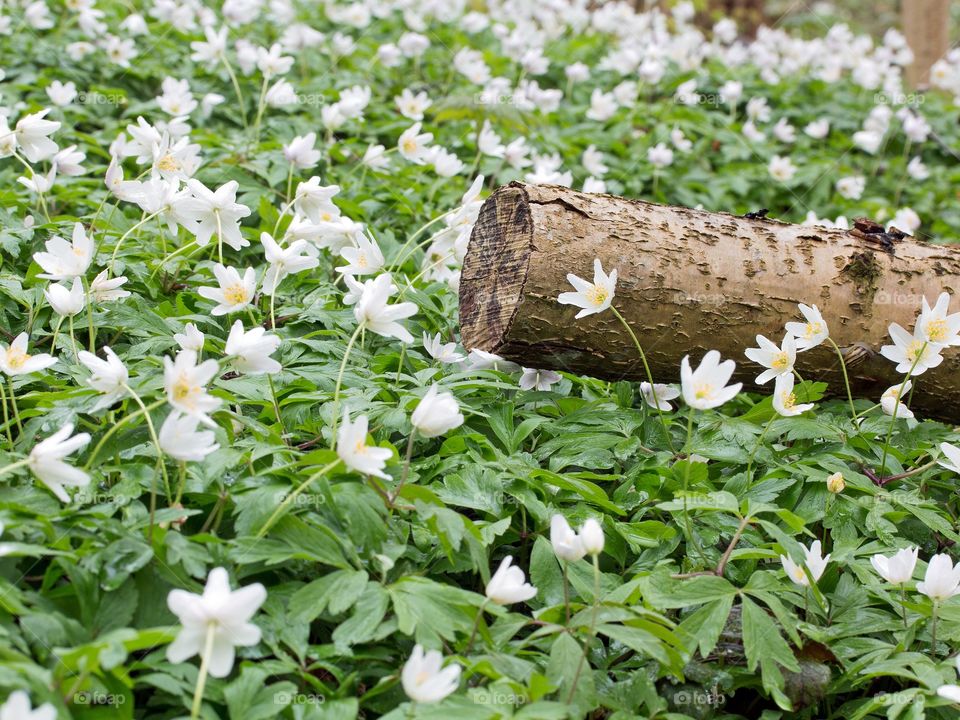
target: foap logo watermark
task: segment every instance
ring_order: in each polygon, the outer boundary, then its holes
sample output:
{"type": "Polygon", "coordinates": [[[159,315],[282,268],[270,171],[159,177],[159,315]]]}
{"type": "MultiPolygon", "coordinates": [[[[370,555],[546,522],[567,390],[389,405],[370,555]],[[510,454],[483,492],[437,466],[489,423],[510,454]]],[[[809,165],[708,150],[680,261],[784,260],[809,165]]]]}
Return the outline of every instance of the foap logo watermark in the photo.
{"type": "Polygon", "coordinates": [[[912,293],[907,293],[896,291],[878,290],[873,297],[873,305],[885,305],[915,307],[920,307],[923,299],[923,295],[912,293]]]}
{"type": "Polygon", "coordinates": [[[274,694],[273,699],[275,705],[285,707],[293,705],[310,706],[322,705],[325,701],[325,697],[320,694],[292,692],[285,692],[281,691],[274,694]]]}
{"type": "Polygon", "coordinates": [[[673,694],[673,701],[676,707],[680,708],[685,707],[698,707],[702,708],[709,707],[716,708],[721,707],[727,703],[727,697],[716,685],[712,688],[708,689],[702,689],[686,688],[678,691],[673,694]]]}
{"type": "Polygon", "coordinates": [[[79,706],[91,706],[112,707],[119,708],[125,704],[127,700],[126,696],[98,691],[82,691],[75,693],[72,697],[72,704],[79,706]]]}
{"type": "Polygon", "coordinates": [[[288,502],[288,497],[290,502],[295,507],[310,507],[317,508],[326,504],[326,500],[322,495],[308,494],[295,494],[285,491],[280,491],[274,495],[274,504],[279,505],[288,502]]]}
{"type": "Polygon", "coordinates": [[[918,106],[923,105],[925,101],[925,95],[917,93],[889,92],[881,91],[874,94],[874,104],[918,106]]]}
{"type": "Polygon", "coordinates": [[[697,292],[691,293],[680,291],[673,293],[673,303],[681,305],[720,306],[726,304],[727,298],[723,293],[717,293],[697,292]]]}
{"type": "Polygon", "coordinates": [[[499,691],[493,691],[488,693],[480,694],[474,696],[473,701],[478,704],[484,704],[505,707],[511,706],[515,707],[524,705],[529,702],[529,698],[525,694],[499,691]]]}
{"type": "Polygon", "coordinates": [[[80,104],[89,105],[119,106],[127,104],[127,99],[122,93],[105,93],[97,91],[80,91],[77,95],[77,100],[80,104]]]}

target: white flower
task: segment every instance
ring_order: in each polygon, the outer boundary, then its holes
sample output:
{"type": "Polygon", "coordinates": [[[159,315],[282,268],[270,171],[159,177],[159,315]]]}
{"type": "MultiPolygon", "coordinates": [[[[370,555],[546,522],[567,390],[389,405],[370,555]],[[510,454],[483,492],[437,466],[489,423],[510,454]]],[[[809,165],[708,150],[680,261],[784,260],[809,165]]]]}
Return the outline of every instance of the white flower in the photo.
{"type": "Polygon", "coordinates": [[[792,162],[789,157],[774,156],[770,161],[768,165],[768,171],[771,177],[781,182],[787,182],[793,178],[797,170],[796,166],[792,162]]]}
{"type": "Polygon", "coordinates": [[[918,155],[910,160],[907,167],[907,171],[910,177],[915,180],[922,181],[928,178],[930,174],[929,170],[918,155]]]}
{"type": "Polygon", "coordinates": [[[105,345],[103,349],[107,360],[102,360],[91,352],[83,351],[78,352],[78,359],[92,374],[86,383],[103,395],[94,406],[94,411],[110,406],[126,394],[126,388],[129,378],[128,370],[113,350],[105,345]]]}
{"type": "Polygon", "coordinates": [[[498,355],[475,348],[469,352],[467,360],[468,369],[473,370],[482,370],[491,369],[506,373],[513,372],[520,368],[514,363],[506,360],[498,355]]]}
{"type": "Polygon", "coordinates": [[[693,142],[686,138],[682,130],[675,126],[671,131],[670,136],[672,143],[677,150],[681,152],[688,152],[693,148],[693,142]]]}
{"type": "Polygon", "coordinates": [[[310,132],[303,136],[295,136],[283,149],[283,153],[286,160],[292,164],[294,168],[302,170],[314,167],[319,161],[323,154],[314,148],[316,140],[316,132],[310,132]]]}
{"type": "Polygon", "coordinates": [[[119,300],[131,296],[130,292],[122,289],[122,287],[127,281],[127,277],[123,276],[112,278],[108,278],[108,271],[104,270],[99,273],[90,284],[90,297],[95,301],[99,303],[109,302],[119,300]]]}
{"type": "Polygon", "coordinates": [[[385,273],[364,283],[363,291],[354,308],[354,314],[358,323],[362,323],[374,333],[387,337],[394,337],[406,343],[413,342],[413,336],[397,321],[414,315],[417,311],[417,306],[411,302],[403,302],[388,306],[387,301],[396,290],[390,275],[385,273]]]}
{"type": "Polygon", "coordinates": [[[195,235],[198,246],[206,246],[215,234],[234,249],[239,250],[249,245],[248,241],[242,237],[240,230],[240,220],[250,215],[250,208],[236,202],[236,193],[239,186],[237,181],[229,181],[214,192],[195,179],[189,179],[186,184],[193,197],[183,199],[178,205],[177,211],[182,220],[181,224],[195,235]]]}
{"type": "Polygon", "coordinates": [[[71,82],[63,83],[58,80],[53,80],[46,90],[47,95],[54,104],[63,107],[69,105],[76,98],[77,92],[75,83],[71,82]]]}
{"type": "Polygon", "coordinates": [[[581,537],[572,529],[565,517],[559,514],[554,514],[551,519],[551,543],[555,553],[558,558],[567,562],[574,562],[583,558],[586,553],[581,537]]]}
{"type": "Polygon", "coordinates": [[[368,419],[365,415],[358,416],[356,420],[351,423],[348,412],[344,410],[342,422],[338,431],[336,449],[338,456],[349,469],[365,475],[371,475],[390,480],[390,476],[383,471],[387,461],[393,454],[390,449],[367,445],[368,419]]]}
{"type": "Polygon", "coordinates": [[[442,363],[456,363],[463,360],[464,356],[456,352],[456,342],[443,343],[440,332],[432,337],[424,331],[423,336],[423,345],[428,354],[433,358],[442,363]]]}
{"type": "Polygon", "coordinates": [[[749,359],[766,368],[756,379],[756,383],[761,385],[765,384],[771,379],[787,374],[792,375],[797,354],[796,341],[792,335],[786,334],[779,347],[762,335],[757,335],[756,339],[759,347],[746,349],[745,354],[749,359]]]}
{"type": "Polygon", "coordinates": [[[211,359],[197,365],[197,352],[190,350],[182,350],[176,356],[176,360],[171,360],[168,355],[164,357],[164,383],[165,391],[169,403],[179,410],[198,419],[208,425],[213,426],[213,421],[207,416],[219,407],[222,401],[208,394],[205,386],[217,373],[219,369],[217,362],[211,359]]]}
{"type": "Polygon", "coordinates": [[[947,460],[940,460],[937,464],[955,473],[960,474],[960,448],[947,442],[940,443],[940,448],[947,460]]]}
{"type": "Polygon", "coordinates": [[[734,105],[739,101],[743,94],[743,83],[731,80],[724,83],[719,89],[719,93],[722,103],[729,105],[734,105]]]}
{"type": "Polygon", "coordinates": [[[274,294],[280,282],[289,274],[294,274],[319,266],[319,259],[308,252],[309,244],[303,239],[293,241],[285,250],[280,246],[269,233],[263,232],[260,237],[269,267],[264,275],[262,287],[264,293],[269,296],[274,294]]]}
{"type": "Polygon", "coordinates": [[[603,550],[605,540],[603,530],[601,525],[595,518],[588,518],[584,523],[579,533],[582,545],[587,554],[594,556],[599,555],[603,550]]]}
{"type": "Polygon", "coordinates": [[[837,192],[843,197],[847,199],[856,200],[860,199],[865,189],[866,180],[864,176],[847,176],[839,179],[836,184],[837,192]]]}
{"type": "Polygon", "coordinates": [[[0,707],[0,720],[57,720],[57,709],[49,703],[45,703],[32,710],[30,699],[27,693],[20,689],[11,693],[5,702],[0,707]]]}
{"type": "Polygon", "coordinates": [[[660,143],[648,149],[647,156],[648,161],[657,169],[666,167],[672,164],[674,156],[672,150],[663,143],[660,143]]]}
{"type": "Polygon", "coordinates": [[[893,362],[897,363],[896,372],[903,374],[909,373],[913,376],[921,375],[927,370],[939,366],[944,359],[940,353],[943,346],[925,339],[923,329],[917,322],[913,336],[897,323],[892,323],[889,327],[889,333],[895,344],[883,346],[880,351],[881,355],[893,362]]]}
{"type": "Polygon", "coordinates": [[[203,334],[194,323],[186,323],[183,332],[174,334],[173,338],[182,350],[188,350],[193,351],[199,354],[203,349],[205,338],[203,334]]]}
{"type": "Polygon", "coordinates": [[[805,323],[795,322],[788,322],[785,327],[787,332],[795,337],[797,351],[806,351],[818,346],[829,338],[828,328],[821,314],[816,305],[810,306],[801,303],[798,306],[806,321],[805,323]]]}
{"type": "Polygon", "coordinates": [[[279,372],[282,368],[279,362],[269,356],[279,348],[282,339],[273,334],[267,334],[264,327],[255,327],[245,333],[242,320],[237,320],[232,326],[225,347],[225,358],[231,360],[233,365],[238,371],[249,375],[272,374],[279,372]]]}
{"type": "Polygon", "coordinates": [[[937,695],[950,701],[956,704],[960,704],[960,686],[953,684],[941,685],[937,690],[937,695]]]}
{"type": "Polygon", "coordinates": [[[183,462],[200,462],[208,455],[217,450],[219,446],[215,441],[215,436],[213,432],[208,430],[198,431],[198,418],[182,414],[174,409],[166,418],[158,434],[158,440],[161,450],[175,460],[183,462]]]}
{"type": "Polygon", "coordinates": [[[814,582],[818,581],[823,574],[830,559],[831,555],[822,556],[821,542],[817,539],[808,548],[801,546],[805,556],[804,563],[799,565],[787,556],[781,555],[780,559],[787,574],[794,583],[803,586],[809,586],[809,578],[803,568],[804,564],[814,582]]]}
{"type": "Polygon", "coordinates": [[[643,381],[640,386],[641,396],[644,402],[648,405],[657,408],[661,411],[668,412],[674,408],[668,401],[675,399],[680,396],[680,391],[674,387],[668,385],[657,383],[651,386],[649,382],[643,381]]]}
{"type": "Polygon", "coordinates": [[[167,647],[166,656],[171,663],[180,663],[196,655],[207,661],[209,673],[214,678],[225,678],[232,669],[235,657],[235,647],[249,647],[257,644],[261,637],[260,628],[249,622],[267,597],[267,591],[261,583],[255,583],[231,592],[228,572],[220,566],[210,571],[203,594],[196,594],[175,588],[168,594],[167,603],[169,608],[179,619],[182,627],[175,640],[167,647]],[[209,645],[209,657],[204,658],[203,654],[209,645]],[[212,641],[208,639],[212,633],[212,641]]]}
{"type": "Polygon", "coordinates": [[[402,133],[398,140],[398,149],[400,153],[405,159],[418,165],[426,164],[428,156],[428,145],[433,139],[433,133],[420,133],[421,123],[417,122],[412,126],[402,133]]]}
{"type": "Polygon", "coordinates": [[[34,446],[28,457],[28,465],[33,474],[63,502],[69,502],[70,498],[63,486],[83,487],[89,484],[90,479],[86,472],[63,462],[63,458],[86,446],[92,437],[87,433],[79,433],[71,437],[75,426],[69,422],[55,433],[34,446]]]}
{"type": "Polygon", "coordinates": [[[946,292],[942,292],[938,297],[936,304],[932,308],[924,296],[922,300],[922,309],[917,324],[924,339],[930,342],[949,347],[960,345],[960,313],[948,314],[950,295],[946,292]]]}
{"type": "Polygon", "coordinates": [[[512,556],[507,556],[503,560],[487,585],[485,591],[486,597],[493,602],[500,605],[505,605],[528,600],[535,596],[537,592],[537,588],[529,584],[526,580],[523,570],[516,566],[512,566],[512,556]]]}
{"type": "Polygon", "coordinates": [[[55,236],[46,241],[45,245],[46,251],[34,253],[33,258],[44,271],[39,277],[52,280],[63,280],[82,276],[89,267],[93,259],[94,247],[93,240],[87,234],[81,224],[77,222],[73,226],[72,241],[69,243],[61,237],[55,236]]]}
{"type": "Polygon", "coordinates": [[[432,104],[426,92],[421,92],[414,94],[409,88],[405,88],[394,100],[399,111],[404,117],[414,121],[419,121],[423,119],[424,112],[432,104]]]}
{"type": "Polygon", "coordinates": [[[34,163],[47,159],[57,152],[59,146],[47,137],[60,128],[61,122],[43,119],[50,110],[46,108],[42,111],[24,116],[17,123],[15,129],[16,138],[23,153],[29,162],[34,163]]]}
{"type": "Polygon", "coordinates": [[[558,303],[572,305],[583,309],[575,316],[577,319],[600,312],[609,308],[614,297],[617,279],[617,268],[608,275],[603,271],[600,259],[594,259],[594,282],[590,283],[571,273],[567,275],[568,282],[575,287],[575,292],[569,292],[561,293],[558,297],[558,303]]]}
{"type": "Polygon", "coordinates": [[[388,168],[390,164],[389,159],[386,155],[386,150],[385,146],[378,144],[373,144],[368,146],[360,162],[371,170],[378,171],[388,168]]]}
{"type": "Polygon", "coordinates": [[[355,246],[347,246],[341,249],[339,254],[349,264],[336,267],[337,272],[357,276],[377,273],[384,267],[385,260],[380,248],[374,240],[363,235],[358,235],[354,238],[355,246]]]}
{"type": "Polygon", "coordinates": [[[616,112],[619,106],[615,96],[611,93],[605,93],[599,88],[594,88],[591,95],[590,103],[590,107],[586,114],[586,118],[599,122],[603,122],[611,118],[616,112]]]}
{"type": "Polygon", "coordinates": [[[81,164],[86,157],[85,153],[76,149],[77,145],[72,145],[58,151],[51,159],[52,167],[55,173],[67,176],[77,176],[82,174],[86,171],[81,164]]]}
{"type": "Polygon", "coordinates": [[[443,657],[439,651],[432,650],[426,653],[421,645],[416,644],[411,656],[404,665],[401,674],[401,680],[404,691],[415,703],[430,704],[439,702],[457,690],[462,666],[453,662],[445,668],[442,667],[443,657]]]}
{"type": "Polygon", "coordinates": [[[830,123],[828,119],[823,118],[810,122],[804,129],[805,134],[814,139],[822,139],[826,137],[830,129],[830,123]]]}
{"type": "Polygon", "coordinates": [[[455,397],[449,392],[439,392],[436,384],[433,384],[418,404],[411,416],[411,423],[423,437],[436,437],[463,424],[465,418],[459,411],[459,406],[455,397]]]}
{"type": "Polygon", "coordinates": [[[31,355],[27,353],[29,338],[26,332],[20,334],[6,347],[0,346],[0,369],[9,376],[23,375],[38,372],[51,366],[56,363],[56,359],[48,354],[31,355]]]}
{"type": "Polygon", "coordinates": [[[889,583],[896,585],[904,584],[912,579],[918,557],[919,547],[913,547],[900,550],[890,557],[875,553],[871,558],[871,564],[880,576],[889,583]]]}
{"type": "Polygon", "coordinates": [[[519,387],[523,390],[528,390],[549,391],[551,386],[561,381],[561,376],[557,373],[553,371],[527,368],[522,368],[522,374],[519,383],[519,387]]]}
{"type": "Polygon", "coordinates": [[[897,418],[909,419],[914,418],[914,413],[904,404],[900,400],[901,393],[909,393],[912,387],[912,381],[907,379],[906,383],[899,383],[888,388],[881,397],[881,406],[882,410],[886,415],[893,416],[895,411],[897,418]]]}
{"type": "Polygon", "coordinates": [[[793,390],[795,382],[795,377],[791,374],[777,375],[772,402],[773,408],[779,414],[786,417],[795,416],[807,411],[814,407],[813,403],[799,404],[798,406],[796,396],[793,390]]]}
{"type": "Polygon", "coordinates": [[[720,353],[714,349],[705,354],[696,370],[691,370],[689,356],[684,357],[681,364],[681,385],[683,397],[688,406],[702,410],[718,407],[732,399],[737,395],[742,387],[742,382],[727,386],[735,368],[734,360],[720,361],[720,353]]]}
{"type": "Polygon", "coordinates": [[[960,564],[955,566],[950,556],[946,554],[937,554],[931,558],[927,567],[923,581],[917,584],[917,591],[927,596],[936,602],[942,602],[960,593],[960,564]]]}
{"type": "Polygon", "coordinates": [[[65,317],[70,317],[82,311],[85,306],[85,294],[80,278],[74,278],[72,286],[68,288],[64,283],[53,283],[44,290],[44,295],[54,312],[65,317]]]}
{"type": "Polygon", "coordinates": [[[218,303],[210,313],[214,316],[218,316],[239,311],[247,307],[253,299],[256,287],[256,276],[253,268],[247,268],[242,277],[236,268],[215,264],[214,273],[220,287],[198,287],[198,295],[218,303]]]}
{"type": "Polygon", "coordinates": [[[906,207],[899,210],[895,213],[894,217],[887,225],[887,230],[893,227],[898,229],[910,235],[914,234],[921,224],[921,220],[917,214],[912,208],[906,207]]]}

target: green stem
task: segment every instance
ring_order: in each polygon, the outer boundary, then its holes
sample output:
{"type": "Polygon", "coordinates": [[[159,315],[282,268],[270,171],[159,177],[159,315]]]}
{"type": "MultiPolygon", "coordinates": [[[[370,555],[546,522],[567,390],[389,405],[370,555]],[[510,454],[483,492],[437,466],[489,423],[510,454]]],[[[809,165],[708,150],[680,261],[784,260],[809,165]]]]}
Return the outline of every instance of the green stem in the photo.
{"type": "Polygon", "coordinates": [[[624,317],[615,307],[611,305],[610,309],[614,315],[622,324],[631,338],[640,355],[651,390],[653,394],[657,411],[664,429],[671,452],[675,452],[673,447],[672,440],[667,422],[660,407],[660,403],[657,399],[654,387],[655,383],[646,356],[636,335],[629,324],[624,317]]]}
{"type": "Polygon", "coordinates": [[[95,334],[93,318],[93,305],[90,288],[85,277],[83,277],[82,281],[85,294],[88,325],[88,338],[89,352],[95,353],[95,334]]]}
{"type": "Polygon", "coordinates": [[[110,275],[113,275],[113,270],[118,251],[128,236],[161,213],[158,211],[149,215],[144,215],[139,222],[122,234],[114,248],[109,265],[109,271],[110,275]]]}
{"type": "Polygon", "coordinates": [[[10,395],[10,400],[19,435],[23,435],[23,428],[15,393],[12,377],[8,376],[8,387],[10,395]]]}
{"type": "Polygon", "coordinates": [[[175,505],[180,503],[185,489],[186,477],[186,462],[181,460],[178,464],[178,479],[176,496],[174,502],[175,505]]]}
{"type": "Polygon", "coordinates": [[[287,435],[281,415],[279,402],[275,387],[271,375],[267,373],[267,378],[272,397],[273,404],[278,424],[280,428],[282,438],[286,438],[287,435]]]}
{"type": "Polygon", "coordinates": [[[284,513],[291,503],[308,487],[316,480],[324,475],[340,463],[339,458],[331,462],[309,477],[302,483],[291,493],[287,494],[284,499],[257,534],[256,539],[264,537],[269,530],[284,513]]]}
{"type": "Polygon", "coordinates": [[[694,547],[702,560],[706,560],[704,554],[694,534],[690,517],[688,503],[688,491],[690,471],[690,447],[692,442],[693,424],[693,411],[689,408],[688,413],[687,436],[684,444],[685,466],[683,485],[683,507],[684,525],[688,540],[694,547]]]}
{"type": "Polygon", "coordinates": [[[414,426],[411,430],[408,440],[406,450],[404,467],[401,476],[400,480],[395,490],[390,496],[390,502],[391,506],[395,502],[403,488],[408,477],[412,456],[412,452],[417,429],[414,426]]]}
{"type": "MultiPolygon", "coordinates": [[[[85,470],[89,470],[106,441],[116,433],[123,425],[144,413],[144,409],[139,409],[127,415],[122,419],[110,427],[95,447],[84,467],[85,470]]],[[[149,411],[157,408],[164,404],[165,400],[158,400],[145,408],[149,411]]]]}
{"type": "Polygon", "coordinates": [[[236,75],[225,53],[221,53],[220,57],[226,69],[236,94],[240,111],[240,116],[244,129],[248,127],[245,104],[242,92],[236,75]]]}
{"type": "Polygon", "coordinates": [[[337,428],[339,419],[339,397],[346,365],[353,346],[357,338],[365,327],[365,323],[360,322],[354,332],[351,336],[346,347],[342,361],[339,370],[335,387],[333,402],[333,408],[331,448],[335,448],[337,428]]]}
{"type": "Polygon", "coordinates": [[[878,476],[883,477],[886,473],[886,469],[885,465],[889,449],[889,445],[891,438],[902,396],[906,385],[924,354],[928,343],[924,341],[909,371],[906,375],[898,391],[891,418],[884,444],[884,448],[878,476]]]}
{"type": "Polygon", "coordinates": [[[906,602],[905,587],[905,583],[900,583],[900,592],[903,620],[905,631],[908,627],[908,623],[906,602]]]}
{"type": "Polygon", "coordinates": [[[569,595],[568,572],[568,564],[565,559],[563,562],[563,586],[564,598],[565,614],[566,626],[569,626],[570,620],[570,600],[569,595]]]}
{"type": "Polygon", "coordinates": [[[211,621],[208,625],[200,667],[191,710],[191,720],[196,720],[199,718],[208,671],[210,658],[212,653],[217,625],[211,621]]]}
{"type": "Polygon", "coordinates": [[[753,462],[766,434],[773,422],[777,417],[776,412],[765,425],[749,457],[746,472],[747,480],[749,483],[751,476],[751,471],[753,462]]]}
{"type": "Polygon", "coordinates": [[[11,451],[15,445],[14,444],[11,425],[7,406],[6,393],[4,387],[4,383],[0,380],[0,406],[2,406],[2,415],[7,437],[11,451]]]}
{"type": "Polygon", "coordinates": [[[30,461],[30,458],[28,457],[10,464],[0,469],[0,475],[6,474],[6,473],[27,465],[30,461]]]}
{"type": "Polygon", "coordinates": [[[152,441],[156,449],[160,463],[167,501],[169,505],[172,500],[171,486],[170,486],[165,463],[163,461],[164,454],[161,448],[157,434],[149,411],[138,394],[128,385],[124,383],[123,387],[131,396],[140,408],[144,416],[149,432],[152,441]]]}
{"type": "Polygon", "coordinates": [[[832,345],[836,352],[840,361],[846,389],[853,420],[855,424],[858,417],[855,407],[847,368],[843,354],[840,348],[833,339],[828,337],[828,342],[832,345]]]}
{"type": "Polygon", "coordinates": [[[463,656],[467,656],[472,647],[474,641],[486,606],[488,602],[488,599],[484,599],[476,614],[472,630],[465,648],[461,654],[463,656]]]}
{"type": "Polygon", "coordinates": [[[600,602],[600,580],[599,555],[593,555],[594,581],[594,603],[591,623],[587,637],[584,642],[583,651],[574,675],[566,702],[568,705],[572,702],[583,668],[586,663],[590,645],[595,637],[596,627],[598,618],[600,602]]]}
{"type": "Polygon", "coordinates": [[[936,659],[937,656],[937,634],[938,612],[938,604],[935,600],[932,605],[931,634],[931,656],[936,659]]]}

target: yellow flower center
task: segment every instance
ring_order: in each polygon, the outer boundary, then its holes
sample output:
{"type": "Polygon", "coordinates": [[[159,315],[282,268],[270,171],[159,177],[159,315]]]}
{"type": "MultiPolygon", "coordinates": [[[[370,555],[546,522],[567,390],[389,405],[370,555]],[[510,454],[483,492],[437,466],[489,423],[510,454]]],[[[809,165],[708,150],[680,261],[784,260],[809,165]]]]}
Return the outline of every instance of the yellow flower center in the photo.
{"type": "Polygon", "coordinates": [[[191,396],[193,389],[186,378],[181,378],[172,386],[172,395],[175,401],[180,402],[184,402],[191,396]]]}
{"type": "Polygon", "coordinates": [[[916,362],[921,358],[925,348],[925,342],[918,340],[914,340],[908,347],[906,354],[907,361],[916,362]]]}
{"type": "Polygon", "coordinates": [[[417,150],[418,146],[415,140],[410,138],[404,140],[403,144],[403,148],[406,153],[412,153],[417,150]]]}
{"type": "Polygon", "coordinates": [[[323,212],[321,215],[321,219],[324,221],[329,221],[333,218],[330,212],[323,212]]]}
{"type": "Polygon", "coordinates": [[[942,342],[947,337],[947,328],[945,320],[941,319],[938,319],[927,322],[926,327],[926,332],[931,342],[942,342]]]}
{"type": "Polygon", "coordinates": [[[7,352],[7,362],[10,367],[14,369],[21,369],[31,356],[28,354],[11,347],[7,352]]]}
{"type": "Polygon", "coordinates": [[[170,172],[178,171],[181,166],[178,160],[171,154],[167,153],[156,162],[156,167],[160,170],[170,172]]]}
{"type": "Polygon", "coordinates": [[[772,368],[780,370],[786,369],[789,365],[789,358],[787,352],[779,352],[774,358],[771,364],[772,368]]]}
{"type": "Polygon", "coordinates": [[[588,301],[597,306],[599,306],[605,303],[609,295],[607,289],[599,285],[593,285],[586,293],[586,297],[588,301]]]}
{"type": "Polygon", "coordinates": [[[695,397],[698,399],[706,399],[712,396],[714,392],[714,387],[710,384],[703,384],[695,387],[695,397]]]}
{"type": "Polygon", "coordinates": [[[357,265],[362,268],[367,267],[368,263],[367,257],[366,257],[365,253],[359,253],[357,260],[357,265]]]}
{"type": "Polygon", "coordinates": [[[246,288],[241,285],[233,285],[223,289],[224,298],[230,305],[239,305],[248,302],[248,294],[246,288]]]}
{"type": "Polygon", "coordinates": [[[818,322],[812,323],[806,323],[804,337],[809,339],[821,333],[823,328],[822,323],[818,322]]]}
{"type": "Polygon", "coordinates": [[[421,685],[427,681],[430,677],[430,673],[422,669],[415,677],[415,682],[417,685],[421,685]]]}
{"type": "Polygon", "coordinates": [[[793,571],[793,577],[796,582],[801,583],[806,582],[806,576],[805,572],[803,568],[798,565],[793,571]]]}
{"type": "Polygon", "coordinates": [[[796,397],[795,393],[791,392],[783,392],[781,396],[783,407],[786,409],[791,409],[795,406],[796,402],[796,397]]]}

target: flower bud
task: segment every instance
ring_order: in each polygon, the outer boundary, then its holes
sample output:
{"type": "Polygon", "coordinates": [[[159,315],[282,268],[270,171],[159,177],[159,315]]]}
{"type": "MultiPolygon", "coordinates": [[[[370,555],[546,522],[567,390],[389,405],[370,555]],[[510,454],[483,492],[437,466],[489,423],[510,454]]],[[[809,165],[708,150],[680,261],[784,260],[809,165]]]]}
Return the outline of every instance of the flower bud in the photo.
{"type": "Polygon", "coordinates": [[[829,492],[837,494],[843,491],[845,487],[845,482],[842,473],[836,472],[828,477],[826,481],[829,492]]]}

